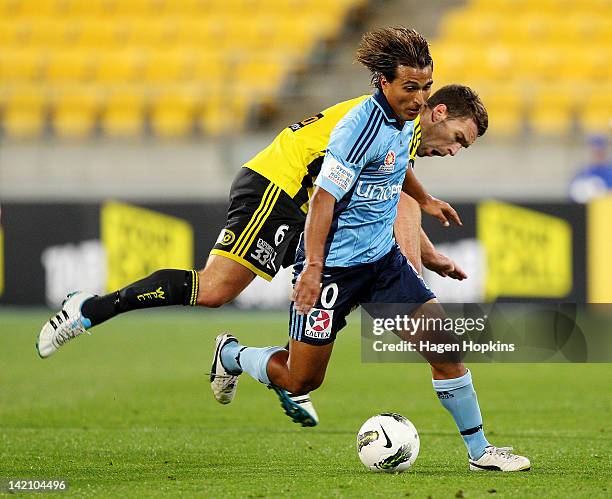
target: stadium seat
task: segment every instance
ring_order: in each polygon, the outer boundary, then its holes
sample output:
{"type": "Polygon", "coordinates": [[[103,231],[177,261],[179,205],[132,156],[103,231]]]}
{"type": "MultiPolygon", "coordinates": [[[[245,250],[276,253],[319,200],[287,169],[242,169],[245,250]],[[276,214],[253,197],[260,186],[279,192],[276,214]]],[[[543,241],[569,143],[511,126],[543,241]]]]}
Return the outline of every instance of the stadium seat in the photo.
{"type": "Polygon", "coordinates": [[[44,55],[39,50],[15,48],[9,51],[5,50],[0,51],[0,83],[24,83],[36,80],[40,77],[44,59],[44,55]]]}
{"type": "MultiPolygon", "coordinates": [[[[199,128],[208,132],[226,130],[244,123],[250,105],[259,106],[261,98],[272,99],[277,94],[285,76],[303,64],[317,40],[332,38],[340,32],[345,15],[354,6],[364,4],[362,0],[231,0],[0,0],[0,89],[36,82],[48,89],[60,88],[61,97],[43,93],[43,106],[52,105],[53,130],[61,136],[77,136],[93,132],[98,116],[105,134],[130,135],[145,129],[145,101],[151,102],[151,124],[156,133],[163,135],[190,134],[194,115],[198,117],[199,128]],[[210,93],[214,102],[224,102],[223,108],[213,104],[201,109],[191,100],[166,90],[195,86],[203,93],[210,93]],[[108,97],[102,104],[88,96],[91,87],[109,88],[108,97]],[[227,118],[227,101],[235,102],[236,119],[227,118]],[[74,89],[74,97],[63,95],[66,88],[74,89]],[[133,95],[134,85],[144,94],[138,97],[133,95]]],[[[30,111],[21,129],[41,129],[45,113],[30,111]]],[[[12,129],[18,129],[16,116],[21,105],[9,111],[12,129]]]]}
{"type": "Polygon", "coordinates": [[[166,46],[173,42],[173,37],[176,36],[177,30],[176,22],[171,19],[150,20],[145,18],[139,18],[126,23],[125,28],[126,44],[133,46],[166,46]]]}
{"type": "Polygon", "coordinates": [[[144,123],[144,113],[145,99],[142,88],[126,87],[128,88],[120,88],[112,91],[106,100],[106,104],[102,111],[102,117],[101,122],[103,131],[110,136],[121,137],[133,137],[138,135],[143,131],[144,123]]]}
{"type": "Polygon", "coordinates": [[[248,103],[248,97],[236,94],[230,98],[226,98],[220,95],[213,95],[209,97],[198,119],[200,127],[204,133],[211,135],[217,135],[229,133],[243,126],[246,118],[248,103]]]}
{"type": "Polygon", "coordinates": [[[120,46],[125,40],[127,34],[127,30],[125,26],[121,24],[117,24],[114,20],[105,18],[97,19],[80,18],[72,21],[76,27],[76,43],[85,48],[91,50],[94,48],[107,48],[120,46]]]}
{"type": "MultiPolygon", "coordinates": [[[[433,40],[432,51],[436,65],[434,75],[437,84],[455,81],[474,84],[475,88],[489,88],[498,83],[513,82],[526,91],[519,94],[520,105],[513,107],[499,104],[494,96],[491,102],[491,130],[516,132],[517,116],[520,124],[529,113],[531,126],[539,133],[547,135],[565,134],[574,129],[573,117],[579,110],[573,107],[566,97],[559,96],[556,90],[548,96],[533,98],[531,89],[543,87],[550,89],[559,85],[572,88],[574,94],[595,91],[612,80],[612,2],[605,0],[469,0],[463,6],[449,10],[442,18],[439,39],[433,40]]],[[[582,128],[601,127],[606,115],[595,107],[581,113],[582,128]]]]}
{"type": "Polygon", "coordinates": [[[524,111],[519,89],[516,85],[498,85],[486,87],[486,83],[480,84],[476,83],[471,86],[478,92],[484,103],[489,115],[489,129],[486,133],[494,136],[515,135],[520,132],[524,111]]]}
{"type": "Polygon", "coordinates": [[[580,107],[579,112],[579,120],[582,130],[587,133],[610,133],[612,130],[612,84],[610,87],[601,89],[601,90],[588,96],[586,99],[585,105],[580,107]]]}
{"type": "Polygon", "coordinates": [[[152,109],[151,116],[151,123],[153,131],[159,136],[164,137],[173,137],[184,136],[192,132],[194,123],[196,109],[198,98],[196,93],[191,89],[174,89],[176,90],[165,91],[155,99],[152,109]]]}
{"type": "Polygon", "coordinates": [[[3,126],[5,133],[9,136],[19,138],[33,137],[41,134],[44,128],[46,115],[45,102],[45,92],[41,87],[31,86],[20,86],[13,91],[7,98],[3,115],[3,126]]]}
{"type": "Polygon", "coordinates": [[[130,49],[122,51],[108,51],[103,53],[98,61],[95,62],[94,75],[94,80],[103,83],[126,83],[139,81],[142,75],[144,59],[144,54],[140,51],[130,49]]]}
{"type": "Polygon", "coordinates": [[[80,86],[76,89],[69,88],[58,91],[54,99],[52,111],[52,121],[53,129],[58,136],[73,138],[80,138],[91,134],[94,128],[99,110],[101,98],[99,89],[88,89],[80,86]]]}
{"type": "Polygon", "coordinates": [[[45,65],[44,77],[48,82],[52,84],[56,82],[67,83],[75,83],[82,82],[90,78],[92,70],[91,56],[88,52],[81,49],[74,50],[68,49],[69,50],[56,51],[52,52],[45,65]]]}
{"type": "Polygon", "coordinates": [[[43,47],[67,45],[74,36],[76,29],[74,26],[60,21],[54,18],[35,18],[24,21],[20,21],[24,32],[24,41],[29,45],[36,47],[43,47]]]}
{"type": "Polygon", "coordinates": [[[144,81],[155,83],[160,82],[174,82],[185,81],[186,77],[186,73],[191,62],[197,55],[181,50],[171,49],[169,50],[157,49],[148,51],[143,58],[143,67],[144,65],[143,77],[144,81]]]}

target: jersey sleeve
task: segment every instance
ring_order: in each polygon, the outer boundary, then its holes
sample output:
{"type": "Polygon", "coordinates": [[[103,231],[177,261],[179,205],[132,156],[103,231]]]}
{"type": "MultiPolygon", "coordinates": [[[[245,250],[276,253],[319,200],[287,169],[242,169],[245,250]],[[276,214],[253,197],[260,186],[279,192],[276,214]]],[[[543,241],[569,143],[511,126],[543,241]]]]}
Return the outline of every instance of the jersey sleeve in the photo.
{"type": "Polygon", "coordinates": [[[375,157],[373,142],[381,122],[375,118],[375,112],[368,116],[359,116],[347,117],[339,122],[331,133],[330,139],[323,162],[320,173],[314,183],[333,195],[338,201],[351,190],[363,168],[367,164],[375,157]]]}

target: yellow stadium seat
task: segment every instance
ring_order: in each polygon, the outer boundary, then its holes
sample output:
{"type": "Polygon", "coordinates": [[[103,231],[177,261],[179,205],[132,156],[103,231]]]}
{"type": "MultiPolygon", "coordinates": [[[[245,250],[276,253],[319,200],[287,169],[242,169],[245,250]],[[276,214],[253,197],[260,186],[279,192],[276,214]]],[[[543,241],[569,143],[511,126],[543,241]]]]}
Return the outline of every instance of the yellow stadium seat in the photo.
{"type": "Polygon", "coordinates": [[[61,10],[62,2],[58,0],[22,0],[15,3],[16,9],[20,16],[29,18],[36,17],[52,17],[58,14],[61,10]]]}
{"type": "Polygon", "coordinates": [[[237,67],[234,73],[238,84],[242,84],[252,92],[268,95],[279,87],[282,82],[283,72],[283,67],[281,62],[271,59],[252,59],[241,64],[237,67]]]}
{"type": "Polygon", "coordinates": [[[518,110],[502,109],[496,109],[494,108],[490,110],[489,117],[489,125],[487,133],[490,136],[510,136],[519,134],[522,129],[524,118],[518,110]]]}
{"type": "Polygon", "coordinates": [[[18,8],[21,0],[0,0],[0,19],[8,19],[18,14],[18,8]]]}
{"type": "Polygon", "coordinates": [[[612,43],[612,12],[608,12],[608,15],[604,18],[600,19],[597,25],[596,31],[594,34],[594,42],[601,44],[608,45],[608,48],[612,43]]]}
{"type": "Polygon", "coordinates": [[[520,132],[524,119],[524,108],[519,86],[495,84],[488,86],[481,84],[472,85],[472,88],[478,92],[486,108],[489,115],[489,133],[496,136],[505,135],[514,135],[520,132]]]}
{"type": "Polygon", "coordinates": [[[145,58],[143,77],[144,81],[153,82],[180,82],[186,79],[190,61],[195,58],[195,55],[183,50],[169,49],[171,50],[154,50],[149,52],[145,58]]]}
{"type": "Polygon", "coordinates": [[[564,135],[570,132],[573,124],[572,120],[575,100],[573,98],[571,89],[562,84],[558,85],[544,85],[535,93],[530,112],[530,122],[535,132],[544,135],[564,135]]]}
{"type": "Polygon", "coordinates": [[[21,22],[17,19],[12,19],[8,17],[0,17],[0,43],[2,47],[18,46],[23,44],[28,34],[28,27],[25,23],[21,22]]]}
{"type": "Polygon", "coordinates": [[[83,137],[91,134],[94,128],[98,114],[101,99],[100,93],[98,89],[90,89],[83,87],[78,87],[74,89],[67,89],[61,90],[55,98],[52,111],[52,122],[55,133],[60,136],[74,138],[83,137]]]}
{"type": "Polygon", "coordinates": [[[109,136],[124,137],[133,137],[138,135],[143,131],[145,96],[142,88],[119,88],[111,93],[106,100],[106,104],[102,111],[101,123],[103,131],[109,136]]]}
{"type": "Polygon", "coordinates": [[[579,122],[584,132],[589,133],[610,133],[612,130],[612,84],[593,93],[588,96],[584,105],[579,107],[579,122]]]}
{"type": "Polygon", "coordinates": [[[438,42],[431,45],[431,53],[434,63],[434,80],[443,79],[446,81],[464,81],[468,73],[468,69],[465,63],[470,57],[469,49],[465,44],[455,43],[444,43],[438,42]]]}
{"type": "Polygon", "coordinates": [[[42,63],[44,59],[44,54],[35,49],[30,49],[12,48],[9,50],[0,50],[0,82],[25,82],[37,80],[41,76],[42,63]]]}
{"type": "Polygon", "coordinates": [[[164,16],[170,16],[179,15],[191,17],[201,15],[203,11],[207,10],[211,8],[210,4],[205,3],[200,0],[172,0],[164,2],[159,7],[164,16]]]}
{"type": "Polygon", "coordinates": [[[94,62],[94,79],[100,82],[119,83],[125,83],[140,80],[142,73],[144,58],[142,52],[133,50],[126,50],[122,51],[109,51],[102,54],[99,60],[94,62]]]}
{"type": "Polygon", "coordinates": [[[65,16],[70,16],[74,18],[81,18],[86,17],[92,19],[112,13],[113,6],[115,2],[112,0],[62,0],[63,8],[63,12],[65,16]]]}
{"type": "Polygon", "coordinates": [[[153,130],[157,135],[165,137],[175,137],[189,134],[193,129],[197,100],[197,95],[190,89],[179,89],[172,91],[168,91],[163,93],[155,99],[152,107],[151,118],[151,123],[153,130]]]}
{"type": "Polygon", "coordinates": [[[609,133],[612,129],[612,113],[608,110],[597,108],[590,108],[583,110],[579,117],[581,128],[585,133],[594,134],[600,134],[609,133]]]}
{"type": "Polygon", "coordinates": [[[164,3],[162,0],[121,0],[112,3],[111,8],[112,13],[119,16],[152,16],[159,12],[164,3]]]}
{"type": "Polygon", "coordinates": [[[94,19],[86,18],[73,21],[76,33],[76,43],[85,47],[120,47],[125,40],[127,30],[125,26],[111,19],[94,19]]]}
{"type": "Polygon", "coordinates": [[[50,45],[66,45],[74,36],[76,29],[73,25],[66,23],[59,17],[52,17],[50,18],[35,18],[29,19],[23,22],[23,26],[26,31],[25,40],[26,43],[35,47],[47,47],[50,45]]]}
{"type": "Polygon", "coordinates": [[[268,50],[273,47],[279,50],[286,48],[288,53],[300,53],[306,56],[319,37],[325,38],[330,28],[326,23],[326,21],[311,15],[302,15],[299,21],[288,18],[283,18],[277,19],[274,27],[274,31],[270,34],[270,46],[268,50]]]}
{"type": "Polygon", "coordinates": [[[542,135],[550,136],[565,135],[569,134],[572,129],[572,115],[568,109],[545,109],[541,107],[536,107],[530,114],[530,123],[535,133],[542,135]]]}
{"type": "Polygon", "coordinates": [[[45,123],[46,114],[45,103],[45,95],[44,90],[40,87],[18,87],[7,99],[2,119],[2,124],[5,131],[8,136],[19,138],[31,137],[42,134],[45,123]]]}
{"type": "Polygon", "coordinates": [[[92,65],[92,57],[90,52],[80,49],[74,50],[53,51],[46,63],[44,74],[45,79],[50,82],[75,83],[86,80],[91,77],[92,65]]]}
{"type": "Polygon", "coordinates": [[[126,43],[130,45],[147,45],[151,46],[160,45],[167,45],[171,43],[177,31],[176,23],[171,19],[148,19],[144,17],[126,23],[126,43]]]}
{"type": "Polygon", "coordinates": [[[608,85],[612,78],[612,1],[606,0],[470,0],[465,6],[446,12],[441,20],[440,37],[431,45],[435,64],[434,77],[436,85],[453,80],[471,84],[476,90],[484,89],[487,107],[490,111],[492,131],[502,133],[519,131],[525,110],[535,132],[547,135],[560,135],[572,132],[576,114],[584,130],[601,130],[609,121],[608,112],[601,102],[597,105],[582,105],[586,95],[608,85]],[[491,91],[505,82],[514,82],[525,94],[518,96],[519,104],[510,105],[503,93],[491,91]]]}
{"type": "Polygon", "coordinates": [[[219,50],[224,43],[225,39],[223,32],[225,20],[217,15],[211,15],[206,17],[186,18],[183,17],[176,19],[176,43],[183,46],[197,47],[205,50],[209,48],[219,50]]]}
{"type": "Polygon", "coordinates": [[[237,95],[227,95],[220,94],[209,96],[207,101],[199,118],[200,127],[204,133],[212,135],[221,135],[232,131],[243,126],[246,119],[247,111],[247,102],[249,102],[246,97],[237,95]]]}
{"type": "MultiPolygon", "coordinates": [[[[50,94],[59,89],[50,101],[53,128],[59,136],[78,136],[90,134],[99,118],[103,130],[110,135],[133,135],[142,131],[146,116],[145,101],[152,97],[151,122],[156,134],[168,136],[190,133],[194,119],[209,133],[219,133],[245,123],[248,107],[262,98],[274,99],[285,77],[303,64],[318,41],[332,39],[337,36],[347,13],[356,6],[366,4],[364,0],[177,0],[0,0],[0,89],[18,88],[29,82],[36,82],[50,94]],[[194,96],[164,89],[185,87],[199,89],[196,93],[216,95],[207,106],[198,106],[194,96]],[[111,88],[108,99],[103,106],[92,93],[90,88],[111,88]],[[132,85],[143,85],[139,90],[132,85]]],[[[45,125],[44,111],[24,111],[21,116],[33,116],[28,129],[26,118],[18,120],[14,105],[8,116],[13,130],[34,130],[45,125]]]]}
{"type": "Polygon", "coordinates": [[[186,80],[195,83],[203,85],[205,87],[215,87],[232,77],[230,72],[231,64],[225,58],[223,53],[217,52],[196,54],[195,60],[191,60],[187,71],[186,80]]]}

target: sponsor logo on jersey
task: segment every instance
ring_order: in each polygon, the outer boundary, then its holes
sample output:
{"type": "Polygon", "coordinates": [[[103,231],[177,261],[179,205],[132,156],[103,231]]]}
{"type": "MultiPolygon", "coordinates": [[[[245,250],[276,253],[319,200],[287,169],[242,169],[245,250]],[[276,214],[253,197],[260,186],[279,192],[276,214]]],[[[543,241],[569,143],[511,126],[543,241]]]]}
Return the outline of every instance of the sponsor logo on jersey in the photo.
{"type": "Polygon", "coordinates": [[[344,191],[348,191],[352,183],[356,173],[342,165],[334,159],[328,157],[324,163],[321,173],[323,176],[336,185],[344,191]]]}
{"type": "Polygon", "coordinates": [[[260,237],[257,242],[257,246],[254,252],[249,255],[263,266],[274,269],[276,271],[275,261],[277,253],[271,245],[262,239],[260,237]]]}
{"type": "Polygon", "coordinates": [[[300,122],[290,125],[288,128],[294,132],[308,125],[317,121],[323,117],[323,113],[320,113],[316,115],[308,118],[300,122]]]}
{"type": "Polygon", "coordinates": [[[157,289],[142,293],[137,295],[137,301],[158,300],[165,300],[165,291],[160,285],[157,289]]]}
{"type": "Polygon", "coordinates": [[[390,150],[387,154],[382,165],[378,168],[380,172],[390,173],[394,171],[394,169],[396,161],[396,155],[394,151],[390,150]]]}
{"type": "Polygon", "coordinates": [[[304,335],[316,339],[325,339],[330,338],[332,325],[333,310],[312,309],[308,317],[304,335]]]}
{"type": "Polygon", "coordinates": [[[236,240],[234,232],[228,229],[223,229],[220,234],[217,240],[217,242],[221,244],[226,246],[231,244],[236,240]]]}
{"type": "Polygon", "coordinates": [[[359,181],[356,191],[358,196],[375,200],[386,201],[399,195],[402,189],[402,184],[386,185],[385,186],[369,184],[363,181],[359,181]]]}

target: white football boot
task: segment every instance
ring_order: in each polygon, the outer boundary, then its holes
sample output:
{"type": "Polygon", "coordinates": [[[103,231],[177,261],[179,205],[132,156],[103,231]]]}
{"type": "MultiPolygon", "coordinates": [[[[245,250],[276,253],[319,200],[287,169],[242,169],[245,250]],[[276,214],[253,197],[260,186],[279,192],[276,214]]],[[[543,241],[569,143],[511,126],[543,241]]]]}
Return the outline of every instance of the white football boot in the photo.
{"type": "Polygon", "coordinates": [[[530,460],[523,456],[517,455],[512,453],[513,447],[500,447],[488,446],[485,450],[484,455],[477,460],[469,459],[469,469],[473,471],[502,471],[506,472],[523,471],[527,471],[531,469],[530,460]]]}
{"type": "Polygon", "coordinates": [[[235,375],[231,374],[226,370],[221,361],[221,351],[226,344],[239,341],[234,336],[228,333],[222,333],[216,337],[215,352],[213,358],[210,374],[210,378],[211,388],[215,399],[222,404],[229,404],[233,399],[235,395],[239,379],[239,375],[235,375]]]}
{"type": "Polygon", "coordinates": [[[281,388],[273,386],[269,386],[269,388],[274,390],[278,396],[285,414],[291,418],[293,422],[300,424],[304,427],[312,427],[317,425],[319,421],[318,416],[310,398],[309,394],[301,395],[293,395],[281,388]]]}
{"type": "Polygon", "coordinates": [[[58,350],[62,345],[76,337],[86,333],[88,328],[91,327],[91,322],[81,314],[81,307],[84,301],[94,296],[94,295],[78,291],[68,295],[62,305],[62,309],[55,315],[50,318],[43,326],[38,336],[36,347],[38,353],[41,358],[47,358],[58,350]]]}

